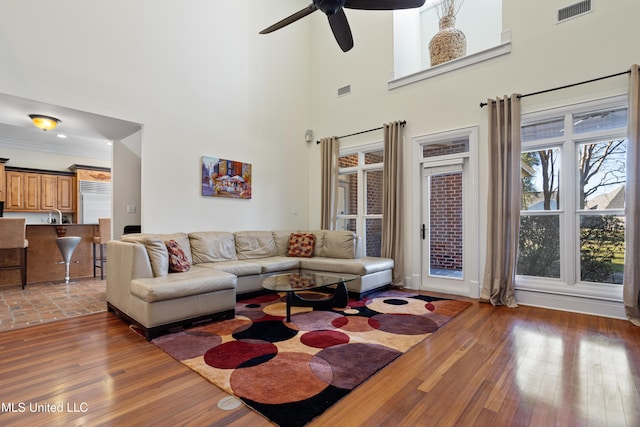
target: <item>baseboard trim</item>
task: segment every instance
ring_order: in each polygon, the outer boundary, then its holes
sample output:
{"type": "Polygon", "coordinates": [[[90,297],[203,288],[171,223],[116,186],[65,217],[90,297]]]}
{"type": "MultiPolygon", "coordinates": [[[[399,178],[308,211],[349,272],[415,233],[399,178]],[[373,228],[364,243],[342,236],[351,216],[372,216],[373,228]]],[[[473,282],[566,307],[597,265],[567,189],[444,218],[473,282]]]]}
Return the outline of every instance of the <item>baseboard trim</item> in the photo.
{"type": "Polygon", "coordinates": [[[469,287],[461,286],[460,288],[456,288],[449,286],[440,286],[431,284],[428,286],[424,286],[420,289],[421,291],[442,293],[452,295],[457,295],[472,298],[476,298],[475,296],[471,295],[469,287]]]}
{"type": "MultiPolygon", "coordinates": [[[[572,295],[564,295],[530,290],[516,289],[516,300],[518,304],[556,310],[571,312],[621,319],[627,319],[623,302],[572,295]]],[[[459,292],[454,293],[451,288],[441,288],[437,286],[419,287],[420,275],[406,276],[405,289],[428,291],[464,296],[477,299],[480,297],[481,285],[478,281],[471,282],[469,288],[461,288],[459,292]],[[464,293],[466,289],[469,293],[464,293]]]]}

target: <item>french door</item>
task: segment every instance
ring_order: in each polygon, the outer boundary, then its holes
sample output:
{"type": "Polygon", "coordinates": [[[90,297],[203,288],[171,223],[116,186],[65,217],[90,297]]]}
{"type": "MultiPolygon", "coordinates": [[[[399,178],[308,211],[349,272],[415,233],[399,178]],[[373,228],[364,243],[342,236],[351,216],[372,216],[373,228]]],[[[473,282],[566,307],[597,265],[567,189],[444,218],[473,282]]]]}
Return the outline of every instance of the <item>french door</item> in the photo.
{"type": "Polygon", "coordinates": [[[424,163],[422,173],[422,223],[421,228],[422,250],[422,289],[465,295],[469,293],[469,285],[466,280],[467,255],[465,248],[465,217],[469,208],[466,195],[468,188],[466,176],[466,159],[458,158],[450,160],[424,163]]]}

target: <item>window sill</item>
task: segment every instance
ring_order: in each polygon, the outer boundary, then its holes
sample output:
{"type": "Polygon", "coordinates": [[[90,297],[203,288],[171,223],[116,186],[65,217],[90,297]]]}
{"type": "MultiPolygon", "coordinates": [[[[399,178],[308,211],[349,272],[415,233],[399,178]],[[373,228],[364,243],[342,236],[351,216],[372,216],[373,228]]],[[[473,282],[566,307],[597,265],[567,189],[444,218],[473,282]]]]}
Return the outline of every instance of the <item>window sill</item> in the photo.
{"type": "Polygon", "coordinates": [[[622,291],[623,285],[596,284],[592,285],[588,284],[579,284],[571,286],[562,284],[554,283],[551,281],[543,279],[536,279],[517,277],[515,289],[530,292],[541,292],[541,293],[562,295],[572,297],[585,298],[597,300],[617,302],[622,302],[623,298],[622,291]]]}
{"type": "Polygon", "coordinates": [[[493,58],[511,53],[511,42],[507,41],[497,46],[460,58],[405,76],[389,81],[387,87],[391,90],[440,75],[446,73],[475,64],[489,60],[493,58]]]}
{"type": "Polygon", "coordinates": [[[622,285],[594,285],[582,284],[570,286],[557,283],[553,284],[543,279],[537,280],[526,280],[524,284],[521,279],[516,285],[516,300],[518,304],[592,315],[622,319],[626,318],[625,309],[622,300],[622,285]]]}

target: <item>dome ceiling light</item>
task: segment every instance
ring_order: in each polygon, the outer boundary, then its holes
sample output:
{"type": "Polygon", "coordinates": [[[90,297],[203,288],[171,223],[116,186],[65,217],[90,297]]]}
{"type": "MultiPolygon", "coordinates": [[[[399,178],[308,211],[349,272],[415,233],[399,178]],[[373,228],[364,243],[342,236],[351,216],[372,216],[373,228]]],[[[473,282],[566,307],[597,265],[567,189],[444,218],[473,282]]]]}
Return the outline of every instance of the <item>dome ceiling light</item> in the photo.
{"type": "Polygon", "coordinates": [[[35,114],[29,115],[35,126],[43,130],[43,131],[52,130],[61,122],[59,119],[50,116],[35,114]]]}

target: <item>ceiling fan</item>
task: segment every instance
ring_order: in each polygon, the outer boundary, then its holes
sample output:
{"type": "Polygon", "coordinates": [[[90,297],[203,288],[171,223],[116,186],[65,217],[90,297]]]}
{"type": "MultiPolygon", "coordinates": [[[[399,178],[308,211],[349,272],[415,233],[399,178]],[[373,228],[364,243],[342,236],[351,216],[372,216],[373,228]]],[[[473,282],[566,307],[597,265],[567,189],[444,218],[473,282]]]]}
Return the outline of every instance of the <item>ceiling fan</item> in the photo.
{"type": "Polygon", "coordinates": [[[386,10],[407,9],[421,7],[425,2],[425,0],[313,0],[312,4],[265,29],[259,33],[264,34],[270,33],[286,26],[318,10],[322,11],[328,18],[329,23],[335,38],[343,52],[348,52],[353,46],[353,39],[350,27],[343,9],[380,10],[386,10]]]}

